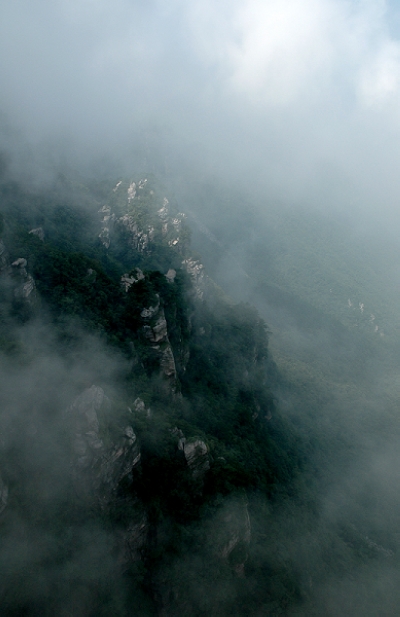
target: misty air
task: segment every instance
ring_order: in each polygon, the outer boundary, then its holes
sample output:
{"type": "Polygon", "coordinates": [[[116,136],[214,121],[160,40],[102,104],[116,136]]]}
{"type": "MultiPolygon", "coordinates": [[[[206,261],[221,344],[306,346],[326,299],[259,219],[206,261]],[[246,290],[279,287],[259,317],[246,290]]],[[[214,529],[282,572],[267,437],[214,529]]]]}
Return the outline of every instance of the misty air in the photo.
{"type": "Polygon", "coordinates": [[[232,2],[139,0],[0,0],[0,613],[9,617],[153,617],[319,617],[398,616],[400,601],[400,173],[400,7],[392,0],[236,0],[232,2]]]}

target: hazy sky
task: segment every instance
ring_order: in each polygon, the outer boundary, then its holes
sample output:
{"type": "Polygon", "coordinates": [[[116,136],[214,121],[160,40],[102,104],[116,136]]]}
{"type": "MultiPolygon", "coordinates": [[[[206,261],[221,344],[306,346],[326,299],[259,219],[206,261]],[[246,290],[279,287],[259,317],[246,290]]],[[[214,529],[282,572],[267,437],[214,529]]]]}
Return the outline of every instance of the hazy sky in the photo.
{"type": "Polygon", "coordinates": [[[400,3],[377,0],[150,0],[146,2],[131,0],[0,0],[0,108],[8,122],[34,142],[68,143],[86,154],[118,149],[119,145],[134,140],[138,130],[161,130],[172,149],[183,142],[209,167],[219,166],[239,175],[251,174],[266,180],[272,195],[291,200],[341,201],[342,207],[357,201],[370,208],[397,207],[400,185],[398,169],[400,143],[400,3]]]}

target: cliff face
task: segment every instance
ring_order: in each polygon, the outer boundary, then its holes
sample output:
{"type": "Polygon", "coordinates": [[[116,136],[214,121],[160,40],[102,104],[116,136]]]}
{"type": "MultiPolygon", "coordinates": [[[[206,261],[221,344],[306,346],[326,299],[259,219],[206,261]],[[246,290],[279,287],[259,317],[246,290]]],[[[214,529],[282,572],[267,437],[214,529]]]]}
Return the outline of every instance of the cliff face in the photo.
{"type": "MultiPolygon", "coordinates": [[[[88,521],[108,535],[104,550],[119,573],[129,576],[136,593],[143,593],[157,614],[197,614],[199,607],[187,595],[190,588],[190,570],[179,569],[189,558],[195,570],[203,561],[207,571],[202,574],[210,587],[218,585],[219,577],[245,577],[251,535],[250,512],[245,494],[247,488],[267,493],[273,482],[280,481],[278,459],[285,456],[285,445],[273,407],[273,399],[268,386],[268,371],[272,372],[265,326],[251,306],[228,304],[207,275],[199,258],[191,253],[185,216],[147,180],[119,181],[108,191],[101,191],[101,204],[96,197],[86,221],[80,210],[57,208],[27,216],[25,229],[13,224],[10,207],[0,251],[1,280],[11,291],[10,307],[2,305],[10,324],[15,316],[28,325],[31,314],[50,320],[61,361],[74,368],[74,353],[82,354],[79,331],[87,329],[123,360],[112,390],[107,371],[96,358],[86,354],[94,385],[74,387],[80,394],[62,408],[62,432],[66,437],[69,467],[63,476],[71,512],[64,508],[65,526],[72,529],[88,521]],[[30,306],[31,312],[22,311],[21,306],[30,306]]],[[[15,477],[5,465],[0,482],[0,508],[5,516],[17,494],[15,477]]],[[[40,512],[51,516],[46,504],[40,512]]]]}
{"type": "Polygon", "coordinates": [[[133,489],[133,475],[140,467],[141,454],[137,437],[131,425],[120,427],[113,413],[112,403],[100,387],[93,385],[76,398],[64,415],[65,421],[71,434],[72,444],[71,469],[74,489],[79,498],[85,501],[92,501],[100,507],[102,511],[111,513],[115,507],[127,509],[130,513],[129,519],[119,526],[114,535],[114,548],[119,566],[123,571],[134,563],[141,560],[146,544],[148,529],[147,515],[142,503],[135,497],[133,489]],[[125,481],[124,491],[121,491],[121,481],[125,481]]]}
{"type": "Polygon", "coordinates": [[[72,440],[73,457],[71,462],[73,471],[76,490],[85,490],[90,492],[101,501],[109,502],[116,493],[118,486],[122,479],[129,475],[140,463],[140,451],[137,439],[132,426],[128,425],[121,430],[119,435],[110,440],[107,435],[109,427],[113,420],[111,415],[112,409],[111,403],[102,388],[93,385],[76,398],[65,414],[69,426],[73,433],[72,440]],[[103,420],[101,428],[99,416],[103,420]]]}
{"type": "Polygon", "coordinates": [[[185,223],[185,214],[171,207],[166,197],[160,198],[145,178],[137,183],[133,182],[119,181],[107,197],[107,203],[99,209],[101,227],[99,238],[107,250],[119,241],[121,235],[125,240],[126,244],[131,248],[133,253],[141,255],[154,252],[161,243],[171,248],[178,254],[183,255],[188,248],[188,229],[185,223]]]}
{"type": "Polygon", "coordinates": [[[175,391],[177,375],[175,361],[168,335],[167,325],[164,310],[159,304],[155,307],[144,308],[141,313],[141,317],[150,323],[143,325],[143,333],[146,340],[148,341],[150,349],[154,354],[160,367],[160,374],[167,379],[170,384],[172,391],[175,391]]]}

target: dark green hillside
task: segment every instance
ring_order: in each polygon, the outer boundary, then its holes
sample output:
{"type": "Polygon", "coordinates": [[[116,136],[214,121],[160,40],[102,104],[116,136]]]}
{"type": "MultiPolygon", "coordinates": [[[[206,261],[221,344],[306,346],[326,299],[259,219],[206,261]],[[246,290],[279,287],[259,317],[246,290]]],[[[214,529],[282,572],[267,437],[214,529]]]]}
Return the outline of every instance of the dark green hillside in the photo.
{"type": "MultiPolygon", "coordinates": [[[[113,614],[126,614],[125,602],[139,593],[144,613],[158,611],[160,596],[169,595],[170,611],[228,613],[233,601],[211,600],[207,609],[190,597],[182,606],[176,599],[187,590],[187,575],[203,577],[213,597],[223,579],[231,590],[250,559],[251,538],[248,497],[254,493],[273,504],[295,495],[300,478],[307,465],[307,451],[294,425],[282,418],[273,393],[280,379],[268,347],[268,332],[265,324],[251,305],[227,303],[213,282],[206,277],[199,279],[183,266],[186,259],[192,269],[197,267],[190,253],[189,230],[182,214],[164,199],[161,190],[149,181],[123,182],[93,192],[64,179],[61,199],[55,189],[43,195],[30,193],[15,185],[2,185],[2,200],[4,261],[2,275],[2,361],[29,375],[37,366],[40,343],[24,331],[48,330],[54,342],[51,353],[63,359],[71,372],[70,384],[66,375],[61,378],[61,394],[32,389],[33,412],[27,437],[16,445],[6,437],[1,455],[2,482],[8,487],[10,500],[3,514],[3,544],[13,537],[12,520],[24,517],[28,499],[35,514],[27,524],[33,534],[45,525],[57,548],[51,548],[52,556],[64,570],[69,558],[67,528],[79,534],[89,522],[108,534],[123,534],[144,515],[146,540],[139,555],[119,575],[112,551],[108,557],[122,600],[114,599],[109,587],[92,602],[94,607],[111,606],[113,614]],[[86,505],[71,493],[77,475],[53,478],[53,457],[72,460],[67,425],[63,426],[63,410],[72,403],[67,394],[91,386],[77,369],[88,333],[124,360],[111,377],[88,356],[86,371],[107,390],[112,384],[112,411],[97,411],[102,448],[112,448],[125,424],[132,424],[140,445],[141,467],[118,485],[118,492],[106,506],[86,505]],[[197,565],[184,574],[179,564],[196,554],[208,563],[207,572],[196,574],[197,565]],[[46,447],[46,423],[61,425],[53,448],[46,447]],[[214,519],[219,530],[210,544],[209,527],[214,519]],[[228,525],[222,513],[231,504],[234,516],[228,525]],[[63,498],[51,498],[54,482],[58,482],[63,498]],[[36,436],[28,447],[25,442],[31,429],[36,436]],[[41,453],[40,472],[35,470],[38,448],[41,453]],[[24,295],[22,289],[33,279],[34,287],[24,295]],[[165,570],[175,572],[166,584],[165,570]],[[33,461],[34,487],[29,461],[33,461]]],[[[20,596],[27,579],[22,573],[13,579],[12,573],[0,591],[9,613],[51,614],[64,592],[59,584],[31,604],[30,593],[20,596]]],[[[6,412],[1,421],[6,432],[25,422],[17,417],[10,423],[6,412]]],[[[46,577],[47,565],[38,560],[38,572],[46,577]]],[[[248,590],[237,591],[246,603],[248,590]]],[[[275,591],[275,602],[281,602],[280,591],[275,591]]],[[[78,483],[88,482],[87,472],[78,483]]]]}
{"type": "MultiPolygon", "coordinates": [[[[188,184],[195,198],[192,203],[193,242],[195,247],[203,247],[206,265],[211,275],[238,300],[251,300],[271,328],[270,347],[279,372],[279,381],[274,390],[282,413],[293,422],[303,438],[312,472],[306,475],[308,487],[319,503],[317,518],[309,517],[314,505],[300,506],[286,502],[284,515],[270,519],[279,543],[283,537],[275,530],[288,526],[284,536],[292,539],[284,547],[294,564],[302,564],[304,577],[301,587],[307,599],[305,607],[292,614],[326,614],[329,606],[333,615],[392,614],[397,594],[388,590],[384,601],[379,594],[385,583],[398,585],[398,494],[392,479],[398,467],[397,446],[400,433],[398,369],[400,354],[397,269],[399,250],[397,239],[386,228],[367,228],[363,222],[310,208],[275,206],[238,187],[227,187],[215,182],[188,184]],[[354,606],[364,606],[358,614],[354,606]]],[[[271,549],[271,540],[261,533],[259,567],[271,549]]],[[[189,201],[187,192],[180,198],[189,201]]]]}
{"type": "Polygon", "coordinates": [[[364,615],[384,614],[397,595],[389,591],[384,602],[370,579],[396,581],[398,568],[396,444],[399,434],[397,352],[395,291],[386,289],[374,259],[347,241],[346,228],[316,215],[269,209],[267,216],[243,193],[199,184],[176,202],[153,177],[96,182],[61,177],[51,189],[37,193],[6,182],[1,187],[2,234],[0,287],[2,400],[0,458],[0,496],[1,568],[7,573],[0,585],[1,604],[9,615],[91,614],[96,615],[327,615],[327,601],[335,615],[353,615],[354,601],[365,607],[364,615]],[[190,235],[199,254],[191,252],[190,235]]]}
{"type": "Polygon", "coordinates": [[[304,393],[296,404],[312,405],[319,415],[325,394],[330,400],[354,390],[354,398],[396,408],[400,392],[394,373],[400,360],[399,319],[399,286],[394,275],[400,257],[398,243],[388,230],[365,228],[363,223],[313,209],[275,206],[236,187],[232,190],[215,183],[193,184],[190,189],[195,198],[192,208],[193,239],[195,247],[204,246],[205,263],[211,275],[237,299],[251,300],[268,324],[273,334],[271,340],[275,360],[285,374],[290,365],[294,371],[293,381],[304,380],[304,393]],[[317,388],[321,385],[321,400],[317,402],[307,401],[307,391],[317,388]],[[307,385],[309,378],[315,385],[307,385]],[[327,388],[335,391],[326,393],[327,388]]]}

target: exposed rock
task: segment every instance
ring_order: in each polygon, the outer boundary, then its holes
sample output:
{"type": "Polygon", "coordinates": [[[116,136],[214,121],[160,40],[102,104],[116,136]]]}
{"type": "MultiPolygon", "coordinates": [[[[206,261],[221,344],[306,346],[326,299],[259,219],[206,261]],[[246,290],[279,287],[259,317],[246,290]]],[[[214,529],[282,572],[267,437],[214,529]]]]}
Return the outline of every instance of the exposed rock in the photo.
{"type": "Polygon", "coordinates": [[[134,468],[139,464],[141,457],[140,451],[136,436],[131,426],[127,426],[123,434],[110,449],[106,450],[103,454],[101,464],[101,479],[104,493],[103,498],[108,498],[117,487],[120,481],[131,473],[134,468]]]}
{"type": "Polygon", "coordinates": [[[143,229],[139,229],[138,225],[134,217],[130,214],[126,214],[118,219],[118,222],[124,226],[130,233],[130,243],[132,247],[140,253],[144,252],[147,250],[149,242],[154,235],[154,228],[150,226],[146,233],[143,229]]]}
{"type": "Polygon", "coordinates": [[[133,284],[138,282],[139,280],[143,280],[145,277],[141,269],[137,267],[129,274],[124,274],[121,278],[121,284],[125,290],[127,292],[133,284]]]}
{"type": "Polygon", "coordinates": [[[26,300],[30,299],[30,296],[35,288],[35,284],[34,280],[31,275],[28,274],[26,268],[27,264],[27,260],[23,258],[19,258],[11,264],[13,271],[13,278],[17,280],[18,282],[14,290],[14,297],[17,299],[22,299],[26,300]]]}
{"type": "Polygon", "coordinates": [[[173,283],[176,277],[176,270],[172,269],[169,269],[166,275],[165,275],[168,281],[168,282],[173,283]]]}
{"type": "MultiPolygon", "coordinates": [[[[140,314],[142,318],[146,319],[150,319],[154,317],[159,311],[160,307],[159,297],[158,296],[158,301],[156,305],[153,307],[151,306],[147,308],[142,309],[141,313],[140,314]]],[[[162,310],[162,314],[164,314],[163,312],[162,310]]]]}
{"type": "Polygon", "coordinates": [[[128,203],[134,199],[136,194],[136,183],[134,182],[132,182],[128,188],[127,192],[128,198],[128,203]]]}
{"type": "Polygon", "coordinates": [[[205,474],[210,468],[210,463],[209,459],[208,448],[204,441],[200,439],[195,439],[187,440],[182,430],[177,427],[173,427],[175,428],[170,430],[171,434],[178,439],[178,449],[183,452],[188,466],[191,469],[193,478],[202,480],[205,474]]]}
{"type": "Polygon", "coordinates": [[[178,216],[174,218],[171,220],[172,224],[177,232],[180,232],[182,227],[182,221],[185,216],[184,213],[178,213],[178,216]]]}
{"type": "Polygon", "coordinates": [[[26,268],[27,264],[27,260],[23,258],[18,258],[18,259],[14,261],[11,265],[12,265],[12,267],[21,269],[26,268]]]}
{"type": "Polygon", "coordinates": [[[140,315],[147,320],[155,319],[154,325],[144,325],[143,330],[144,336],[149,342],[151,347],[158,358],[162,374],[170,380],[176,381],[177,374],[175,360],[168,336],[167,323],[163,309],[159,304],[155,307],[151,307],[143,309],[140,315]]]}
{"type": "Polygon", "coordinates": [[[111,241],[110,242],[109,229],[107,228],[103,228],[103,229],[98,236],[105,248],[109,248],[111,241]]]}
{"type": "MultiPolygon", "coordinates": [[[[168,341],[167,327],[167,323],[165,317],[163,308],[158,311],[157,319],[155,323],[152,327],[150,326],[144,326],[145,334],[146,338],[153,343],[166,342],[168,341]]],[[[153,307],[148,308],[150,309],[144,309],[141,313],[141,317],[152,317],[151,311],[153,307]]]]}
{"type": "Polygon", "coordinates": [[[151,415],[151,409],[149,408],[146,409],[145,403],[142,399],[138,397],[134,402],[133,404],[134,408],[137,413],[145,415],[149,418],[151,415]]]}
{"type": "Polygon", "coordinates": [[[169,210],[168,205],[169,203],[167,198],[165,197],[164,197],[162,206],[158,211],[157,213],[161,220],[165,222],[169,215],[169,210]]]}
{"type": "MultiPolygon", "coordinates": [[[[184,434],[182,430],[177,427],[172,428],[174,429],[170,429],[170,432],[172,436],[175,436],[179,438],[180,439],[184,438],[184,434]]],[[[178,444],[178,448],[181,450],[182,449],[178,444]]]]}
{"type": "Polygon", "coordinates": [[[79,490],[83,489],[92,493],[103,503],[109,501],[117,488],[120,481],[126,476],[140,463],[140,451],[136,436],[131,426],[127,426],[111,444],[105,445],[101,433],[98,413],[111,422],[110,414],[111,404],[101,387],[93,385],[76,398],[72,405],[66,410],[66,417],[72,422],[74,459],[73,461],[74,477],[79,490]]]}
{"type": "Polygon", "coordinates": [[[145,277],[145,276],[141,269],[137,267],[136,267],[134,271],[135,273],[135,282],[137,282],[144,279],[145,277]]]}
{"type": "Polygon", "coordinates": [[[182,264],[192,279],[195,292],[196,296],[200,299],[203,299],[205,289],[205,285],[206,277],[204,271],[204,266],[199,261],[192,258],[187,259],[183,260],[182,264]]]}
{"type": "Polygon", "coordinates": [[[129,292],[128,291],[132,285],[136,282],[134,278],[135,277],[130,277],[129,275],[125,273],[125,274],[121,276],[120,282],[122,287],[124,288],[125,292],[129,292]]]}
{"type": "Polygon", "coordinates": [[[186,441],[180,440],[178,447],[183,450],[187,464],[191,470],[193,478],[198,479],[202,479],[207,471],[210,469],[210,465],[208,453],[208,448],[204,441],[197,439],[197,440],[188,442],[186,441]]]}
{"type": "Polygon", "coordinates": [[[176,367],[174,358],[171,346],[169,345],[163,350],[160,364],[162,371],[166,377],[172,379],[176,379],[176,367]]]}
{"type": "MultiPolygon", "coordinates": [[[[138,183],[132,182],[127,189],[127,212],[118,218],[111,211],[111,206],[105,205],[98,211],[102,216],[101,224],[102,228],[98,237],[107,250],[111,246],[113,226],[118,225],[122,225],[129,233],[129,243],[134,250],[140,253],[145,253],[150,252],[159,226],[156,221],[143,227],[140,227],[140,221],[136,215],[132,212],[133,206],[129,206],[133,200],[141,200],[141,195],[137,192],[144,189],[147,183],[147,179],[142,179],[138,183]]],[[[185,214],[180,212],[176,214],[171,219],[170,215],[168,198],[164,198],[162,207],[156,212],[161,221],[161,232],[163,237],[167,236],[169,231],[173,231],[176,236],[168,239],[168,245],[175,248],[183,255],[186,243],[181,241],[178,235],[182,229],[182,225],[185,214]]],[[[130,280],[131,276],[124,275],[123,286],[128,289],[132,283],[130,280]]],[[[122,182],[118,182],[112,191],[116,192],[121,183],[122,182]]],[[[149,194],[155,194],[151,190],[149,194]]]]}
{"type": "MultiPolygon", "coordinates": [[[[102,428],[102,424],[112,424],[111,404],[103,389],[94,385],[78,396],[64,414],[70,422],[73,433],[73,449],[74,455],[72,463],[73,478],[75,489],[82,498],[93,499],[104,509],[120,509],[129,510],[130,516],[126,525],[119,525],[114,534],[114,546],[113,550],[117,557],[119,565],[123,571],[133,562],[141,560],[146,543],[148,528],[147,516],[143,504],[131,493],[118,493],[118,488],[122,479],[127,478],[132,482],[131,472],[139,466],[141,456],[138,441],[132,426],[128,425],[115,436],[110,436],[116,432],[102,428]]],[[[137,399],[135,407],[139,407],[142,401],[137,399]]]]}
{"type": "Polygon", "coordinates": [[[45,234],[43,229],[42,227],[38,227],[29,231],[29,234],[36,235],[42,241],[44,241],[45,234]]]}
{"type": "Polygon", "coordinates": [[[115,222],[115,215],[111,213],[111,208],[105,204],[98,212],[103,215],[102,222],[101,220],[102,229],[98,237],[101,241],[104,246],[108,249],[110,245],[111,241],[110,236],[110,231],[115,222]]]}
{"type": "Polygon", "coordinates": [[[134,402],[134,407],[136,411],[140,413],[144,413],[145,411],[145,404],[143,400],[138,397],[134,402]]]}
{"type": "Polygon", "coordinates": [[[15,289],[14,292],[15,297],[18,298],[28,299],[31,294],[35,288],[35,284],[34,279],[30,276],[32,275],[27,275],[26,281],[15,289]]]}

